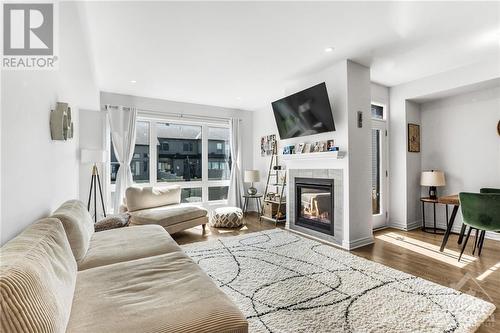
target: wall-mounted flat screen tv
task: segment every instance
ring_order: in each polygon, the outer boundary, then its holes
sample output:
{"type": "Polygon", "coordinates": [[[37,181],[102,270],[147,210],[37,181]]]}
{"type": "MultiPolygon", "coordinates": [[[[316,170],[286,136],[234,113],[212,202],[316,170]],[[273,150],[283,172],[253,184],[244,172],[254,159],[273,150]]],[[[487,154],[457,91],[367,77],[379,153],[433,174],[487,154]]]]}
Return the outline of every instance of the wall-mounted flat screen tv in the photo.
{"type": "Polygon", "coordinates": [[[319,84],[274,102],[272,104],[274,114],[281,139],[285,139],[316,134],[326,132],[335,131],[335,125],[325,82],[319,84]]]}

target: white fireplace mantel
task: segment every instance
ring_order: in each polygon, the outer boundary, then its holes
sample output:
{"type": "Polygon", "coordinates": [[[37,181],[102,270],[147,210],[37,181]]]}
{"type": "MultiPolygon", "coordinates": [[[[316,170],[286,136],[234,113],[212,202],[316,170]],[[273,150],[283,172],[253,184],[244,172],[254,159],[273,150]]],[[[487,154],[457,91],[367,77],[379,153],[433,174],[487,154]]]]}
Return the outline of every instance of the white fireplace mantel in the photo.
{"type": "Polygon", "coordinates": [[[296,160],[303,160],[326,159],[342,159],[346,156],[346,152],[344,151],[337,151],[335,152],[320,152],[312,153],[290,154],[282,154],[281,153],[280,158],[285,161],[296,160]]]}
{"type": "Polygon", "coordinates": [[[316,153],[299,154],[285,155],[280,155],[281,163],[285,165],[286,169],[347,169],[347,159],[345,158],[346,154],[345,152],[340,152],[339,154],[331,152],[320,152],[316,153]]]}

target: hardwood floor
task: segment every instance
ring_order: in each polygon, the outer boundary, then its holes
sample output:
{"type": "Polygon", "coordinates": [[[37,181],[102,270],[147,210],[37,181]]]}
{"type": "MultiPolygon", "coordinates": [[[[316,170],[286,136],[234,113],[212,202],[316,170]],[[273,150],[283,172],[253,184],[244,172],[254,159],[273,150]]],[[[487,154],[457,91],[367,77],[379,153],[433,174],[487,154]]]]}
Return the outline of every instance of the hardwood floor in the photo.
{"type": "MultiPolygon", "coordinates": [[[[352,251],[351,253],[413,275],[418,276],[441,285],[450,287],[475,296],[493,303],[497,308],[492,316],[479,328],[477,332],[484,333],[500,332],[500,321],[496,322],[500,315],[500,242],[486,239],[480,259],[471,255],[474,242],[472,235],[460,264],[457,260],[461,248],[457,243],[458,236],[452,234],[443,253],[438,251],[443,236],[426,233],[420,230],[404,231],[389,228],[374,232],[375,243],[352,251]]],[[[206,231],[203,235],[200,227],[177,233],[172,236],[180,245],[184,244],[249,233],[276,228],[273,223],[265,222],[260,223],[255,215],[250,215],[245,218],[246,225],[240,229],[228,230],[207,227],[206,231]]],[[[282,223],[278,228],[283,228],[282,223]]]]}
{"type": "MultiPolygon", "coordinates": [[[[272,229],[276,228],[273,223],[265,222],[259,222],[255,213],[249,213],[245,218],[245,226],[238,229],[232,229],[212,228],[207,225],[206,227],[206,231],[203,235],[201,226],[177,233],[172,235],[176,242],[181,245],[191,243],[224,237],[234,236],[243,234],[272,229]]],[[[281,224],[276,227],[284,228],[284,224],[281,224]]]]}

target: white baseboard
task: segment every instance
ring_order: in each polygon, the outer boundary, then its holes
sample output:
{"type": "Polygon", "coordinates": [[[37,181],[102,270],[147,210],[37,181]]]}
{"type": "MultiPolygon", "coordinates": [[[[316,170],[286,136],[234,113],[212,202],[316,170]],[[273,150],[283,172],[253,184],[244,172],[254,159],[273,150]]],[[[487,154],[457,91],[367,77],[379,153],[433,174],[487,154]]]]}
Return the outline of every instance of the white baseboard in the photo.
{"type": "Polygon", "coordinates": [[[342,245],[336,244],[314,236],[300,232],[300,231],[292,229],[287,229],[287,230],[305,237],[308,238],[316,240],[323,243],[349,251],[357,248],[372,244],[374,243],[374,239],[373,236],[370,236],[352,241],[348,241],[344,240],[342,243],[342,245]]]}
{"type": "MultiPolygon", "coordinates": [[[[500,241],[500,233],[492,232],[486,232],[485,237],[487,239],[495,240],[496,241],[500,241]]],[[[461,228],[462,224],[460,223],[455,223],[452,229],[452,233],[456,233],[456,234],[460,233],[461,228]]],[[[438,228],[446,229],[446,222],[443,220],[437,220],[436,224],[438,228]]]]}
{"type": "Polygon", "coordinates": [[[397,221],[392,220],[394,221],[389,221],[388,226],[393,228],[405,231],[408,231],[416,229],[421,227],[422,225],[422,221],[420,220],[414,221],[409,223],[405,222],[397,221]]]}
{"type": "Polygon", "coordinates": [[[322,239],[318,237],[301,232],[301,231],[289,228],[286,228],[286,230],[297,234],[307,238],[309,238],[332,246],[346,250],[348,250],[348,248],[343,245],[341,245],[322,239]]]}
{"type": "Polygon", "coordinates": [[[406,232],[406,223],[404,223],[400,221],[390,220],[387,224],[387,226],[393,228],[401,230],[405,230],[406,232]]]}
{"type": "Polygon", "coordinates": [[[358,239],[351,241],[344,241],[343,243],[343,247],[349,250],[353,250],[364,246],[369,245],[374,243],[374,239],[373,236],[370,236],[366,237],[358,239]]]}
{"type": "Polygon", "coordinates": [[[418,220],[408,223],[407,227],[407,231],[417,229],[422,227],[422,220],[418,220]]]}
{"type": "MultiPolygon", "coordinates": [[[[399,221],[390,221],[387,226],[404,231],[408,231],[420,228],[424,225],[422,220],[417,220],[406,224],[399,221]]],[[[485,238],[497,241],[500,241],[500,233],[490,232],[486,232],[485,238]]],[[[446,230],[447,223],[443,220],[436,220],[436,227],[446,230]]],[[[459,234],[461,229],[462,223],[455,223],[452,229],[452,233],[459,234]]],[[[433,224],[433,220],[431,221],[426,221],[426,226],[429,227],[433,224]]]]}

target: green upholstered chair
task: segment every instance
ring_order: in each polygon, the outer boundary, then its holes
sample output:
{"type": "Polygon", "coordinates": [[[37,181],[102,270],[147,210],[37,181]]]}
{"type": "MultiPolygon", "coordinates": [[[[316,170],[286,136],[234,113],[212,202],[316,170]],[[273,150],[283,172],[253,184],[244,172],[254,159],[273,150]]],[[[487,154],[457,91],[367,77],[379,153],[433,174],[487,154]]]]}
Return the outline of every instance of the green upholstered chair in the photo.
{"type": "Polygon", "coordinates": [[[473,255],[477,246],[478,248],[478,254],[480,255],[484,243],[485,231],[500,231],[500,191],[496,192],[483,192],[483,188],[480,193],[467,193],[463,192],[459,194],[461,211],[462,211],[463,223],[469,227],[458,261],[460,260],[466,246],[472,230],[476,229],[476,238],[473,253],[473,255]]]}
{"type": "Polygon", "coordinates": [[[494,188],[481,188],[480,191],[480,193],[496,193],[500,194],[500,189],[494,188]]]}

